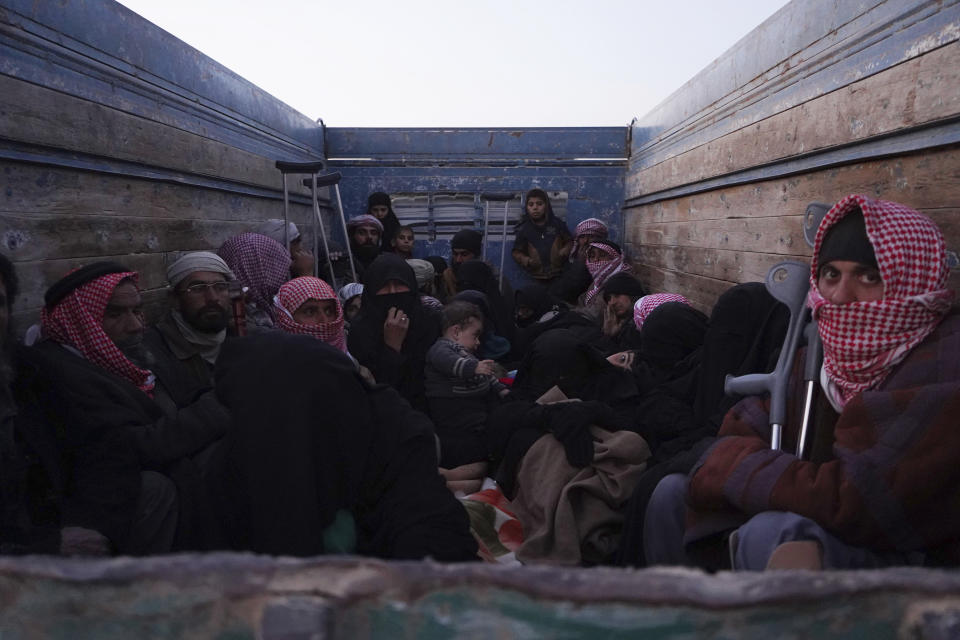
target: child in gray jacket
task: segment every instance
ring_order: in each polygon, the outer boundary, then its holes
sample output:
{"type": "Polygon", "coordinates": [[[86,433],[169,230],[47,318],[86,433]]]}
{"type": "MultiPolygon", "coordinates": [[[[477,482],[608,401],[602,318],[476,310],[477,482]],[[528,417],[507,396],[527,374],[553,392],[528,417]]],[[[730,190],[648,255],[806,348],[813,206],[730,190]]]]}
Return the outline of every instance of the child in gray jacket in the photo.
{"type": "Polygon", "coordinates": [[[445,306],[443,312],[443,336],[436,341],[426,355],[425,383],[430,412],[441,444],[440,467],[451,468],[488,459],[488,452],[483,436],[489,411],[509,390],[495,378],[496,363],[491,360],[478,360],[474,353],[479,345],[479,338],[483,330],[483,314],[476,305],[461,301],[455,301],[445,306]]]}

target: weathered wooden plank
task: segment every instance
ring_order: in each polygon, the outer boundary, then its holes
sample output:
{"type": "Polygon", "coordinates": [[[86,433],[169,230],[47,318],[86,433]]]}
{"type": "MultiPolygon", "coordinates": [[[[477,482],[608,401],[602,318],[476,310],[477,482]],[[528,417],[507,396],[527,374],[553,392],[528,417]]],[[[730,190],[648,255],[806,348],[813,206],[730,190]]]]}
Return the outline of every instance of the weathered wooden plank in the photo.
{"type": "Polygon", "coordinates": [[[732,282],[741,282],[762,281],[773,264],[787,260],[809,262],[808,257],[775,254],[700,248],[694,247],[649,245],[635,250],[631,247],[628,251],[632,262],[671,271],[677,271],[732,282]]]}
{"type": "MultiPolygon", "coordinates": [[[[213,219],[254,222],[283,216],[283,201],[246,196],[181,184],[154,181],[115,175],[0,160],[0,211],[7,213],[31,213],[85,215],[89,214],[169,218],[213,219]]],[[[308,223],[312,216],[312,207],[291,202],[290,217],[298,224],[308,223]]]]}
{"type": "MultiPolygon", "coordinates": [[[[267,158],[161,123],[5,76],[0,76],[0,136],[13,140],[115,158],[203,175],[215,176],[276,189],[280,183],[280,176],[274,165],[276,158],[267,158]]],[[[301,188],[294,188],[298,192],[306,192],[301,188]]]]}
{"type": "Polygon", "coordinates": [[[648,265],[641,264],[635,266],[635,271],[648,290],[654,293],[661,292],[678,293],[688,298],[693,306],[708,315],[719,296],[736,283],[701,276],[663,269],[648,265]]]}
{"type": "Polygon", "coordinates": [[[139,286],[146,290],[162,288],[166,286],[165,270],[169,259],[178,255],[174,252],[169,254],[159,252],[155,253],[109,255],[93,257],[52,260],[34,260],[15,263],[21,287],[21,292],[16,302],[17,310],[37,309],[44,305],[43,296],[49,286],[74,269],[93,262],[103,260],[115,261],[126,266],[140,274],[139,286]]]}
{"type": "Polygon", "coordinates": [[[801,216],[782,216],[778,217],[744,219],[738,218],[673,223],[627,224],[627,241],[642,251],[646,245],[663,245],[758,252],[785,255],[806,255],[809,250],[802,235],[801,216]]]}
{"type": "Polygon", "coordinates": [[[230,236],[252,230],[253,225],[248,222],[166,219],[90,215],[82,216],[20,215],[0,213],[0,246],[10,258],[17,261],[47,259],[83,258],[136,253],[152,253],[164,251],[215,250],[230,236]]]}
{"type": "Polygon", "coordinates": [[[767,119],[724,136],[640,172],[629,172],[626,181],[627,198],[647,194],[810,152],[862,140],[919,124],[937,121],[960,113],[960,42],[955,42],[838,90],[789,109],[767,119]]]}
{"type": "Polygon", "coordinates": [[[960,205],[960,147],[953,146],[919,154],[858,163],[781,179],[770,180],[705,192],[627,209],[627,219],[649,222],[671,222],[738,217],[766,217],[774,214],[801,213],[809,201],[834,202],[851,193],[863,193],[872,197],[896,201],[921,209],[960,205]]]}

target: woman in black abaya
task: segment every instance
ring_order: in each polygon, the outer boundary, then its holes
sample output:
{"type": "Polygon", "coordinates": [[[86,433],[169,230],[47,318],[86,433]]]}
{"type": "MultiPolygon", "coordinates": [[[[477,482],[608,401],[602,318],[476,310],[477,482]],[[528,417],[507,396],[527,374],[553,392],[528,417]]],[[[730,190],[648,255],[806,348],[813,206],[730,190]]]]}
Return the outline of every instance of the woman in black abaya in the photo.
{"type": "Polygon", "coordinates": [[[371,264],[365,273],[360,315],[352,325],[348,339],[349,350],[360,363],[370,370],[377,382],[391,385],[416,408],[425,411],[427,407],[424,385],[424,369],[427,352],[440,335],[440,316],[424,308],[420,301],[413,269],[397,254],[381,254],[371,264]]]}
{"type": "Polygon", "coordinates": [[[467,515],[438,474],[435,443],[429,420],[406,403],[394,390],[383,385],[369,389],[357,374],[355,365],[343,352],[308,336],[272,332],[226,343],[216,367],[217,398],[229,409],[235,422],[220,451],[221,472],[206,479],[216,517],[222,527],[226,548],[272,554],[306,556],[336,552],[406,559],[432,558],[448,561],[476,560],[476,544],[470,533],[467,515]]]}

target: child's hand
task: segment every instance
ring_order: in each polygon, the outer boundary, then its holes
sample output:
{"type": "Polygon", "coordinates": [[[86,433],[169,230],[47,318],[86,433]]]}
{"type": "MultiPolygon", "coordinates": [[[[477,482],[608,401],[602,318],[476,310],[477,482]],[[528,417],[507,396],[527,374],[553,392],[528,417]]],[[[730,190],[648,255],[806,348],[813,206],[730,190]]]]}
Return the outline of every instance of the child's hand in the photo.
{"type": "Polygon", "coordinates": [[[479,361],[475,370],[475,375],[493,375],[496,365],[495,361],[491,360],[483,360],[479,361]]]}

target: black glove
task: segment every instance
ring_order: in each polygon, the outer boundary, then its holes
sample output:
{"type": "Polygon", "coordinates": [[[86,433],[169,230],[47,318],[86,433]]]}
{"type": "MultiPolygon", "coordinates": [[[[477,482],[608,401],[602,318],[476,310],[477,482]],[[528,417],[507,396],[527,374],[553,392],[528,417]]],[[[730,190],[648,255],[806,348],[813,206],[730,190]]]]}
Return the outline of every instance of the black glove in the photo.
{"type": "Polygon", "coordinates": [[[573,466],[582,468],[589,465],[592,461],[594,453],[593,437],[589,428],[592,425],[619,430],[621,426],[615,412],[606,404],[596,401],[568,402],[547,405],[547,428],[563,446],[568,462],[573,466]]]}

